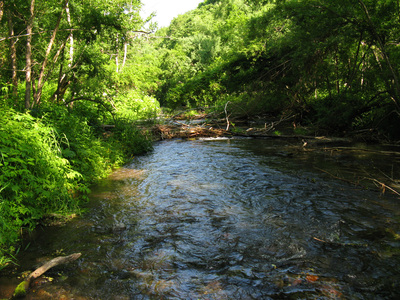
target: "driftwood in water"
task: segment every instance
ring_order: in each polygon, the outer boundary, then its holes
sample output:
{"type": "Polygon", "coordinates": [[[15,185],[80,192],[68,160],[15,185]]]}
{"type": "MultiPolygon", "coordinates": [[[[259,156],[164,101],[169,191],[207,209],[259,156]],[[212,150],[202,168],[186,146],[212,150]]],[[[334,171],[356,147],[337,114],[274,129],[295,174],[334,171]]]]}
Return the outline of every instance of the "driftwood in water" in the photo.
{"type": "Polygon", "coordinates": [[[158,137],[162,140],[164,139],[183,138],[208,137],[218,137],[222,136],[227,135],[226,131],[222,129],[206,128],[199,126],[192,126],[178,122],[174,122],[178,124],[168,125],[157,125],[153,127],[153,131],[154,135],[158,137]]]}
{"type": "Polygon", "coordinates": [[[77,259],[81,256],[81,253],[74,253],[74,254],[67,256],[63,256],[57,257],[47,262],[30,274],[23,282],[18,285],[14,292],[13,297],[14,298],[22,297],[25,296],[30,286],[31,281],[39,277],[51,268],[52,268],[61,264],[63,264],[71,262],[77,259]]]}

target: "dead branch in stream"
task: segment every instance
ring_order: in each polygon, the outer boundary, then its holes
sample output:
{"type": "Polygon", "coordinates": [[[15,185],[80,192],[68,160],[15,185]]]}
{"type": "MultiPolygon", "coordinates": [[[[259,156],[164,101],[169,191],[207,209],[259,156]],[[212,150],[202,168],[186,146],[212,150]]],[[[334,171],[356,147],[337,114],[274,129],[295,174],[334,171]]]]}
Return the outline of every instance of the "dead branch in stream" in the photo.
{"type": "Polygon", "coordinates": [[[377,185],[381,190],[382,194],[384,194],[386,190],[386,189],[390,190],[390,191],[399,196],[400,196],[400,193],[393,188],[384,183],[381,182],[376,179],[372,178],[364,178],[371,181],[377,185]]]}
{"type": "MultiPolygon", "coordinates": [[[[382,194],[384,194],[386,190],[390,190],[390,191],[398,196],[400,196],[400,192],[389,186],[389,185],[382,182],[374,178],[368,177],[366,177],[362,178],[370,181],[374,183],[380,189],[382,194]]],[[[368,188],[362,185],[358,182],[353,181],[340,177],[336,176],[329,172],[325,170],[321,169],[317,167],[314,167],[314,168],[327,174],[336,179],[349,183],[353,185],[359,186],[365,189],[367,189],[368,188]]]]}
{"type": "Polygon", "coordinates": [[[225,105],[224,112],[225,112],[226,122],[227,123],[226,130],[227,131],[229,130],[230,124],[229,118],[230,114],[229,116],[227,112],[227,107],[230,102],[229,100],[225,105]]]}
{"type": "Polygon", "coordinates": [[[330,241],[323,240],[316,237],[313,237],[314,240],[328,245],[337,246],[343,246],[360,247],[368,247],[368,245],[367,244],[353,243],[345,243],[330,241]]]}
{"type": "Polygon", "coordinates": [[[348,180],[344,178],[336,176],[329,172],[325,170],[321,169],[317,167],[314,167],[314,168],[327,174],[336,179],[338,179],[345,182],[352,184],[352,185],[361,186],[359,182],[353,182],[355,181],[348,180]]]}
{"type": "Polygon", "coordinates": [[[71,262],[77,259],[81,256],[81,253],[74,253],[74,254],[67,256],[63,256],[57,257],[49,261],[37,269],[28,276],[23,282],[18,285],[14,292],[13,297],[13,298],[17,298],[25,296],[30,287],[31,281],[39,277],[45,273],[47,271],[52,268],[61,264],[63,264],[71,262]]]}
{"type": "Polygon", "coordinates": [[[192,126],[185,124],[180,124],[178,125],[158,125],[154,126],[152,131],[154,135],[158,137],[162,140],[164,139],[183,138],[208,137],[221,137],[228,134],[225,130],[212,128],[213,127],[206,128],[199,126],[192,126]]]}

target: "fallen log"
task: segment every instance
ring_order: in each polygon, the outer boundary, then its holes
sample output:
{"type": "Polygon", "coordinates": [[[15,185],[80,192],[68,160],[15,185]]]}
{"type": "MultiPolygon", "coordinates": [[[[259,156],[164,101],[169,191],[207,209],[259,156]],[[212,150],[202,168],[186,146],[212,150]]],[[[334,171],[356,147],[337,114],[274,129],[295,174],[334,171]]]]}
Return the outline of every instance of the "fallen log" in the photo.
{"type": "Polygon", "coordinates": [[[52,268],[61,264],[63,264],[71,262],[77,259],[81,256],[81,253],[74,253],[74,254],[67,256],[63,256],[57,257],[47,262],[33,272],[22,282],[17,286],[14,292],[13,297],[14,298],[24,297],[27,293],[29,289],[32,280],[33,280],[39,277],[51,268],[52,268]]]}

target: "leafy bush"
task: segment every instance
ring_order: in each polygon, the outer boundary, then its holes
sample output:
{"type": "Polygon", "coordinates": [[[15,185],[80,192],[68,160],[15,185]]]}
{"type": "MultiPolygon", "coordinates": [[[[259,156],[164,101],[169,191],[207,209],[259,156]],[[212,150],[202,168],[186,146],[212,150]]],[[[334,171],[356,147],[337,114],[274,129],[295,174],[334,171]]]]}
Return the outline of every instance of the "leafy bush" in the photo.
{"type": "Polygon", "coordinates": [[[63,214],[78,211],[80,203],[85,200],[88,192],[88,184],[106,176],[115,167],[119,166],[134,155],[148,151],[152,146],[151,141],[136,128],[131,119],[119,117],[113,132],[106,133],[99,127],[90,126],[86,115],[81,115],[82,109],[75,111],[69,111],[65,108],[55,106],[51,112],[36,111],[36,118],[27,113],[23,114],[16,112],[11,109],[1,109],[0,130],[0,268],[9,261],[4,255],[8,252],[7,248],[18,240],[21,227],[32,229],[45,215],[53,213],[63,214]]]}
{"type": "Polygon", "coordinates": [[[160,105],[158,101],[154,98],[150,96],[142,94],[136,90],[130,90],[124,93],[120,93],[114,100],[115,101],[116,113],[120,118],[127,120],[148,119],[155,118],[160,110],[160,105]]]}
{"type": "Polygon", "coordinates": [[[60,145],[57,139],[55,129],[34,118],[28,114],[17,113],[12,110],[1,109],[2,117],[0,121],[0,229],[0,247],[15,242],[18,237],[18,232],[21,227],[33,228],[36,224],[45,214],[55,212],[65,213],[76,209],[80,200],[72,197],[73,193],[80,189],[86,190],[81,183],[82,175],[73,169],[68,160],[62,157],[60,145]]]}
{"type": "Polygon", "coordinates": [[[129,119],[120,118],[117,121],[116,127],[110,138],[110,142],[114,144],[114,148],[117,148],[121,150],[124,158],[131,158],[133,155],[142,154],[151,150],[152,148],[152,143],[150,138],[149,138],[137,129],[133,121],[129,119]]]}

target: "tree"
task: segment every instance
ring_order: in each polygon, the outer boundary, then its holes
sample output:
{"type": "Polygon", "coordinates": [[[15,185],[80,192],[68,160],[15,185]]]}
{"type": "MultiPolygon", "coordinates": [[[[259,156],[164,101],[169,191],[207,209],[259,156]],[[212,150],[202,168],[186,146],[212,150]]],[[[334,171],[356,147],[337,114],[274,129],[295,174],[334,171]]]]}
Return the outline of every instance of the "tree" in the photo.
{"type": "MultiPolygon", "coordinates": [[[[9,42],[10,44],[10,55],[11,69],[12,87],[13,91],[12,94],[15,99],[17,98],[18,94],[18,87],[17,66],[17,56],[16,43],[16,39],[14,38],[10,38],[9,42]]],[[[8,29],[9,37],[14,37],[14,27],[11,13],[9,11],[8,14],[8,29]]]]}
{"type": "MultiPolygon", "coordinates": [[[[97,71],[106,63],[106,59],[94,59],[88,56],[99,50],[101,54],[96,53],[95,57],[109,56],[118,49],[123,48],[128,39],[130,32],[140,29],[142,22],[139,16],[140,1],[104,1],[94,0],[83,2],[75,0],[64,0],[60,3],[54,0],[42,2],[31,0],[25,11],[23,2],[7,3],[1,7],[1,12],[5,11],[7,15],[8,38],[4,39],[0,42],[9,41],[10,46],[8,61],[11,67],[11,74],[14,96],[16,96],[18,82],[17,65],[23,66],[25,73],[25,108],[30,109],[41,105],[44,89],[48,89],[56,83],[56,87],[53,91],[52,99],[59,101],[64,97],[69,89],[78,90],[74,85],[80,85],[88,73],[93,77],[94,72],[99,75],[97,71]],[[17,39],[25,39],[25,47],[16,48],[17,39]],[[25,34],[15,33],[15,28],[21,29],[23,24],[25,34]],[[21,55],[25,55],[25,62],[20,61],[21,55]],[[118,41],[115,36],[119,36],[118,41]]],[[[46,90],[46,101],[50,98],[46,90]]],[[[95,91],[91,94],[100,94],[104,93],[95,91]]],[[[73,98],[74,92],[68,96],[73,98]]]]}
{"type": "Polygon", "coordinates": [[[360,126],[381,126],[386,122],[390,128],[399,123],[399,107],[399,70],[395,66],[399,64],[399,4],[397,0],[356,0],[352,1],[342,0],[331,1],[327,0],[221,0],[203,2],[197,9],[175,19],[167,29],[167,35],[172,37],[161,44],[166,58],[160,68],[165,69],[159,94],[164,104],[189,103],[193,105],[223,101],[240,102],[240,109],[248,113],[257,111],[276,112],[290,109],[301,119],[311,120],[326,128],[342,130],[360,126]],[[394,116],[390,121],[385,121],[387,116],[394,116]],[[179,55],[183,57],[170,62],[179,55]]]}
{"type": "Polygon", "coordinates": [[[4,12],[4,1],[2,1],[4,0],[0,1],[0,20],[1,22],[4,12]]]}
{"type": "Polygon", "coordinates": [[[26,82],[25,101],[25,108],[28,109],[30,108],[31,100],[32,77],[32,42],[33,26],[35,8],[35,0],[31,0],[30,5],[30,15],[27,24],[26,33],[27,31],[26,53],[26,77],[25,84],[26,82]]]}

